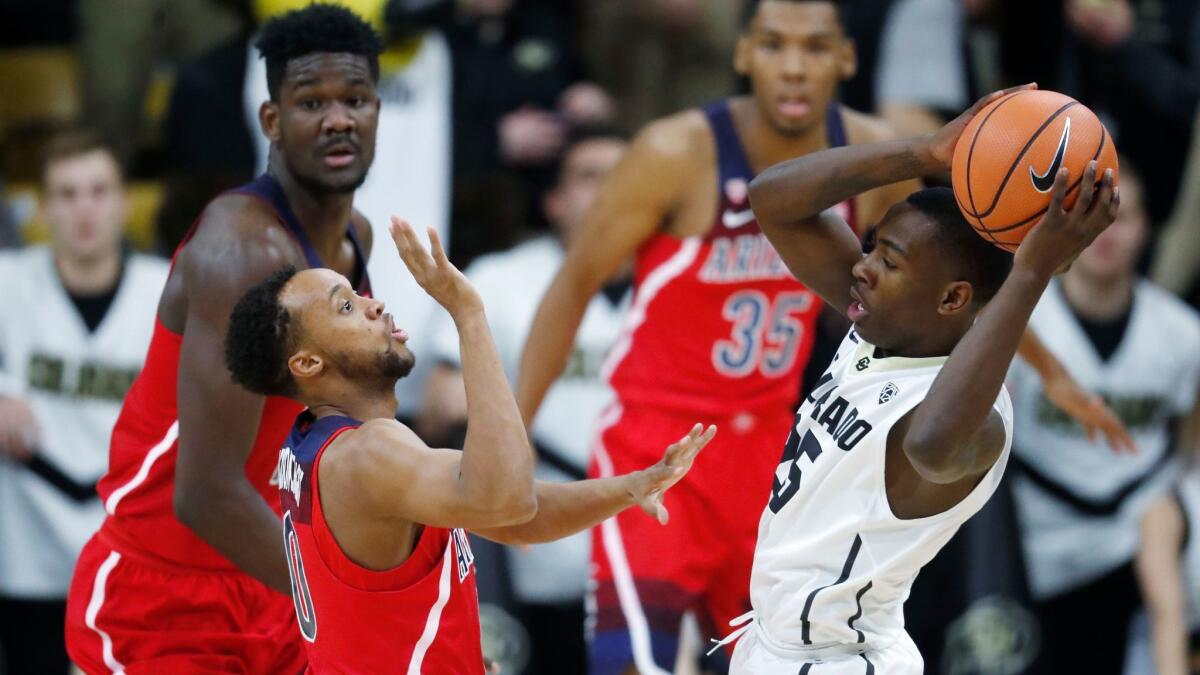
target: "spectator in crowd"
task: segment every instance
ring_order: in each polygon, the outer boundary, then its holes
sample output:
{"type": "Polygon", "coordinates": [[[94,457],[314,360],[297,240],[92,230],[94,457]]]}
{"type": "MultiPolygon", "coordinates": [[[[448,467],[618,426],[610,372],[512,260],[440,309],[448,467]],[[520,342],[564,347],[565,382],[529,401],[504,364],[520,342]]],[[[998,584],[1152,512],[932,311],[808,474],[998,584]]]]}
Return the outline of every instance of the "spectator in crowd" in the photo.
{"type": "Polygon", "coordinates": [[[243,18],[237,7],[240,3],[220,0],[122,0],[118,9],[108,0],[80,0],[78,4],[79,45],[85,110],[85,117],[102,132],[106,141],[112,144],[120,160],[127,163],[135,147],[145,102],[145,94],[153,71],[163,57],[183,59],[197,55],[241,30],[243,18]]]}
{"type": "Polygon", "coordinates": [[[18,246],[20,242],[12,212],[5,200],[4,195],[4,182],[0,178],[0,249],[18,246]]]}
{"type": "Polygon", "coordinates": [[[127,252],[121,241],[128,206],[120,167],[113,151],[93,137],[76,132],[51,142],[42,176],[43,211],[51,233],[51,244],[0,253],[0,277],[5,280],[6,292],[0,296],[0,544],[0,646],[4,656],[1,671],[11,674],[69,672],[63,634],[66,596],[76,556],[105,515],[95,492],[95,483],[106,467],[108,440],[126,391],[140,369],[153,329],[155,308],[168,272],[165,261],[127,252]]]}
{"type": "MultiPolygon", "coordinates": [[[[579,132],[564,152],[555,186],[543,197],[543,211],[554,229],[551,234],[527,241],[508,251],[479,257],[465,273],[484,298],[497,348],[510,379],[515,379],[521,352],[539,300],[562,261],[566,245],[594,200],[601,181],[622,155],[626,141],[611,131],[579,132]]],[[[539,458],[537,478],[564,482],[585,478],[591,428],[611,397],[599,374],[601,362],[617,335],[621,316],[628,302],[629,280],[620,277],[591,299],[567,370],[551,390],[541,413],[534,421],[531,437],[539,458]]],[[[526,671],[530,675],[586,671],[583,598],[591,536],[586,532],[555,542],[507,551],[517,612],[531,635],[532,659],[526,671]]],[[[452,322],[443,314],[434,332],[432,351],[437,362],[429,379],[420,422],[425,438],[453,438],[454,447],[460,447],[468,415],[459,355],[459,341],[452,322]]]]}
{"type": "Polygon", "coordinates": [[[1066,52],[1070,79],[1064,80],[1065,91],[1106,113],[1119,148],[1144,176],[1145,205],[1152,224],[1163,224],[1176,200],[1200,96],[1200,0],[1068,0],[1064,4],[1068,29],[1075,42],[1066,52]]]}
{"type": "Polygon", "coordinates": [[[1120,216],[1045,293],[1029,324],[1085,388],[1099,392],[1123,421],[1139,452],[1113,454],[1050,404],[1036,375],[1021,362],[1014,363],[1009,382],[1015,406],[1014,495],[1030,585],[1042,631],[1042,649],[1050,672],[1121,673],[1129,622],[1140,601],[1132,564],[1137,550],[1139,521],[1145,509],[1173,480],[1171,438],[1176,419],[1192,411],[1200,381],[1200,317],[1172,295],[1137,277],[1136,264],[1149,230],[1141,180],[1122,163],[1120,216]]]}

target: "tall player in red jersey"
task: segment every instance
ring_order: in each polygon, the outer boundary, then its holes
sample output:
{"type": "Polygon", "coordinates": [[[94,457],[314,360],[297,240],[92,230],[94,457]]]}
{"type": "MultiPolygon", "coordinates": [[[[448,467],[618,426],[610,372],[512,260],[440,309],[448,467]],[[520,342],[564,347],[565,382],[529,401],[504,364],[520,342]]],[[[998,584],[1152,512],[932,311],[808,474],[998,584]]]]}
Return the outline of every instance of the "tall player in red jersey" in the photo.
{"type": "Polygon", "coordinates": [[[291,400],[253,395],[234,384],[222,363],[229,312],[244,291],[284,266],[334,268],[350,277],[361,294],[370,293],[365,271],[370,239],[368,223],[352,209],[353,192],[362,182],[373,159],[379,102],[375,91],[381,42],[368,25],[344,9],[319,4],[264,25],[258,44],[266,59],[271,98],[260,110],[260,125],[273,144],[268,174],[211,202],[179,250],[159,304],[155,330],[143,372],[129,391],[112,436],[109,471],[97,487],[108,514],[103,526],[82,551],[69,595],[66,634],[70,658],[88,673],[297,673],[304,665],[304,653],[294,629],[276,488],[271,484],[279,448],[301,407],[291,400]]]}
{"type": "MultiPolygon", "coordinates": [[[[620,673],[633,664],[644,675],[673,669],[681,615],[695,609],[709,633],[749,608],[747,593],[759,512],[769,492],[774,447],[788,434],[821,300],[793,279],[757,225],[748,201],[747,185],[757,172],[776,162],[838,145],[884,140],[892,137],[881,123],[834,103],[837,85],[856,71],[853,44],[844,34],[834,2],[769,0],[759,3],[738,44],[734,61],[738,72],[748,76],[753,93],[653,122],[638,135],[622,162],[611,173],[537,315],[525,350],[517,392],[522,413],[531,420],[550,384],[561,371],[588,298],[627,258],[636,254],[634,303],[606,369],[618,401],[602,419],[594,454],[593,475],[606,476],[646,464],[646,450],[671,442],[699,415],[724,427],[700,468],[670,496],[676,516],[665,530],[649,530],[653,523],[632,511],[598,527],[592,550],[596,573],[595,633],[589,644],[592,673],[620,673]]],[[[918,185],[910,182],[872,192],[839,206],[850,223],[873,223],[918,185]]]]}
{"type": "MultiPolygon", "coordinates": [[[[600,422],[591,469],[594,475],[607,476],[646,464],[646,449],[671,441],[699,414],[724,427],[700,470],[671,495],[677,516],[665,530],[650,531],[651,523],[632,511],[602,525],[595,533],[592,552],[595,573],[594,632],[588,645],[591,673],[605,675],[633,669],[647,675],[669,672],[674,665],[681,614],[695,610],[710,635],[750,607],[747,592],[760,512],[770,492],[770,474],[777,462],[771,449],[788,436],[821,301],[792,277],[759,228],[748,201],[748,181],[775,162],[841,145],[885,141],[895,137],[883,123],[834,103],[838,82],[855,74],[855,47],[844,34],[834,0],[756,0],[734,55],[734,66],[749,79],[753,93],[653,122],[639,134],[619,165],[611,172],[533,322],[517,385],[517,399],[527,422],[533,418],[547,389],[562,371],[588,300],[628,257],[635,256],[635,296],[628,320],[606,366],[617,400],[600,422]]],[[[868,192],[838,205],[839,213],[859,234],[920,185],[907,181],[868,192]]],[[[1039,371],[1061,373],[1059,402],[1075,402],[1069,412],[1106,423],[1105,432],[1119,435],[1119,425],[1102,404],[1082,393],[1033,338],[1024,354],[1036,354],[1039,371]]]]}
{"type": "Polygon", "coordinates": [[[235,380],[254,392],[288,396],[306,405],[278,458],[284,538],[299,629],[306,643],[310,672],[372,675],[383,673],[483,673],[474,561],[462,527],[504,543],[536,543],[574,534],[634,504],[665,521],[661,495],[684,476],[696,455],[716,432],[697,425],[650,468],[614,478],[565,484],[534,482],[534,456],[494,344],[478,293],[448,260],[431,230],[432,255],[425,251],[408,224],[395,221],[392,232],[402,257],[420,285],[449,312],[459,332],[470,424],[463,452],[427,447],[411,430],[394,420],[396,379],[406,375],[414,363],[405,332],[396,329],[382,302],[357,295],[344,277],[329,269],[285,270],[247,292],[234,309],[227,338],[226,360],[235,380]]]}

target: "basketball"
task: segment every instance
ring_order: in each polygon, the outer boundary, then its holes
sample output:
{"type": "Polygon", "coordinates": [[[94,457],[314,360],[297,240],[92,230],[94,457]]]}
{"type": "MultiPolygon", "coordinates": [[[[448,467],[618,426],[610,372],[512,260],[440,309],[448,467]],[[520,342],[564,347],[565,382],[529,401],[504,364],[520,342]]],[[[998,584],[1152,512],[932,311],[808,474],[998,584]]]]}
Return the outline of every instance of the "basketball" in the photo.
{"type": "Polygon", "coordinates": [[[1024,90],[1004,96],[985,107],[970,121],[956,145],[952,162],[952,184],[958,206],[967,220],[981,237],[1008,251],[1014,251],[1028,232],[1044,214],[1050,202],[1055,177],[1061,167],[1069,169],[1069,184],[1064,207],[1070,209],[1078,196],[1085,168],[1092,159],[1097,161],[1097,184],[1107,168],[1113,169],[1115,183],[1118,166],[1116,149],[1108,132],[1092,111],[1074,99],[1054,91],[1024,90]]]}

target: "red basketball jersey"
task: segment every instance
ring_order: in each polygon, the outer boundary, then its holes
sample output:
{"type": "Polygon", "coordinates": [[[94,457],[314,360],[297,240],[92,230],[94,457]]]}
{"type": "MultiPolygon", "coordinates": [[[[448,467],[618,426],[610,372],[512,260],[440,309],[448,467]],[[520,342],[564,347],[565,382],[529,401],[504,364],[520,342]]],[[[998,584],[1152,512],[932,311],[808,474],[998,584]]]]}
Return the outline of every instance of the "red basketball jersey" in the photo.
{"type": "MultiPolygon", "coordinates": [[[[726,100],[704,108],[715,138],[718,167],[718,202],[714,222],[706,235],[681,239],[660,232],[643,244],[636,256],[634,300],[623,330],[606,363],[606,373],[620,401],[694,414],[721,416],[767,408],[792,408],[799,397],[800,380],[812,346],[814,323],[821,307],[821,299],[796,281],[758,226],[748,200],[748,183],[754,176],[736,133],[726,100]]],[[[839,110],[831,105],[828,115],[830,147],[846,143],[839,110]]],[[[853,202],[837,205],[843,216],[854,226],[853,202]]]]}
{"type": "MultiPolygon", "coordinates": [[[[157,320],[143,369],[127,393],[111,437],[109,469],[96,487],[108,514],[102,529],[124,549],[185,567],[212,570],[234,570],[233,564],[174,517],[174,480],[178,439],[177,393],[179,360],[183,336],[172,332],[157,320]]],[[[278,450],[302,406],[285,398],[267,397],[256,437],[245,466],[245,476],[274,510],[279,513],[277,490],[271,483],[278,450]]],[[[297,239],[311,268],[323,266],[290,208],[276,180],[265,175],[234,191],[265,200],[273,208],[280,223],[297,239]]],[[[358,254],[357,285],[359,293],[370,294],[365,268],[366,261],[351,226],[347,232],[358,254]]]]}
{"type": "Polygon", "coordinates": [[[447,673],[470,675],[484,672],[473,556],[463,530],[424,527],[410,557],[398,567],[384,571],[368,570],[345,556],[324,519],[317,474],[324,450],[340,434],[362,423],[349,417],[332,416],[315,419],[307,412],[300,416],[278,459],[285,545],[299,629],[305,640],[310,673],[336,673],[348,675],[447,673]]]}

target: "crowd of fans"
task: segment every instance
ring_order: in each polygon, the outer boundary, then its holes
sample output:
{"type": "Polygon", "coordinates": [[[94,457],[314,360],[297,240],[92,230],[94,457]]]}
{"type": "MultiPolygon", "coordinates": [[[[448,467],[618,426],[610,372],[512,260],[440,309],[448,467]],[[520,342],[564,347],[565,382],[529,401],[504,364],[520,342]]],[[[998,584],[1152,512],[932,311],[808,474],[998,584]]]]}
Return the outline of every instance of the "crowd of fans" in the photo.
{"type": "MultiPolygon", "coordinates": [[[[879,116],[905,136],[932,131],[988,90],[1028,81],[1072,95],[1099,113],[1123,154],[1121,219],[1048,292],[1033,321],[1040,337],[1085,386],[1105,397],[1137,442],[1137,453],[1116,454],[1057,415],[1029,370],[1015,365],[1009,384],[1017,407],[1014,468],[1006,487],[921,576],[907,612],[930,673],[1200,672],[1200,663],[1165,665],[1156,651],[1170,603],[1200,599],[1200,554],[1184,555],[1200,522],[1200,417],[1196,413],[1200,352],[1195,307],[1200,306],[1200,91],[1200,3],[1195,0],[1067,0],[1027,3],[987,0],[843,0],[842,20],[858,51],[857,73],[842,85],[842,103],[879,116]],[[1177,353],[1175,372],[1143,373],[1144,353],[1177,353]]],[[[104,516],[93,486],[105,468],[109,432],[148,343],[169,257],[209,199],[264,170],[268,148],[256,119],[268,85],[253,42],[256,24],[307,3],[301,0],[126,0],[50,0],[0,5],[0,332],[0,674],[67,672],[61,622],[74,556],[104,516]]],[[[639,127],[652,119],[745,90],[731,64],[744,13],[741,0],[343,0],[387,38],[378,89],[382,103],[374,165],[354,204],[383,235],[391,213],[438,229],[451,255],[483,293],[501,357],[512,379],[538,302],[601,183],[639,127]]],[[[478,543],[486,652],[512,673],[583,672],[588,536],[512,551],[478,543]]],[[[368,267],[375,289],[388,289],[395,320],[410,332],[419,367],[400,384],[398,415],[433,445],[462,443],[467,412],[453,327],[399,263],[379,246],[368,267]]],[[[591,426],[608,399],[599,368],[630,299],[629,274],[623,271],[590,304],[570,364],[531,431],[543,479],[570,481],[585,474],[591,426]]]]}

